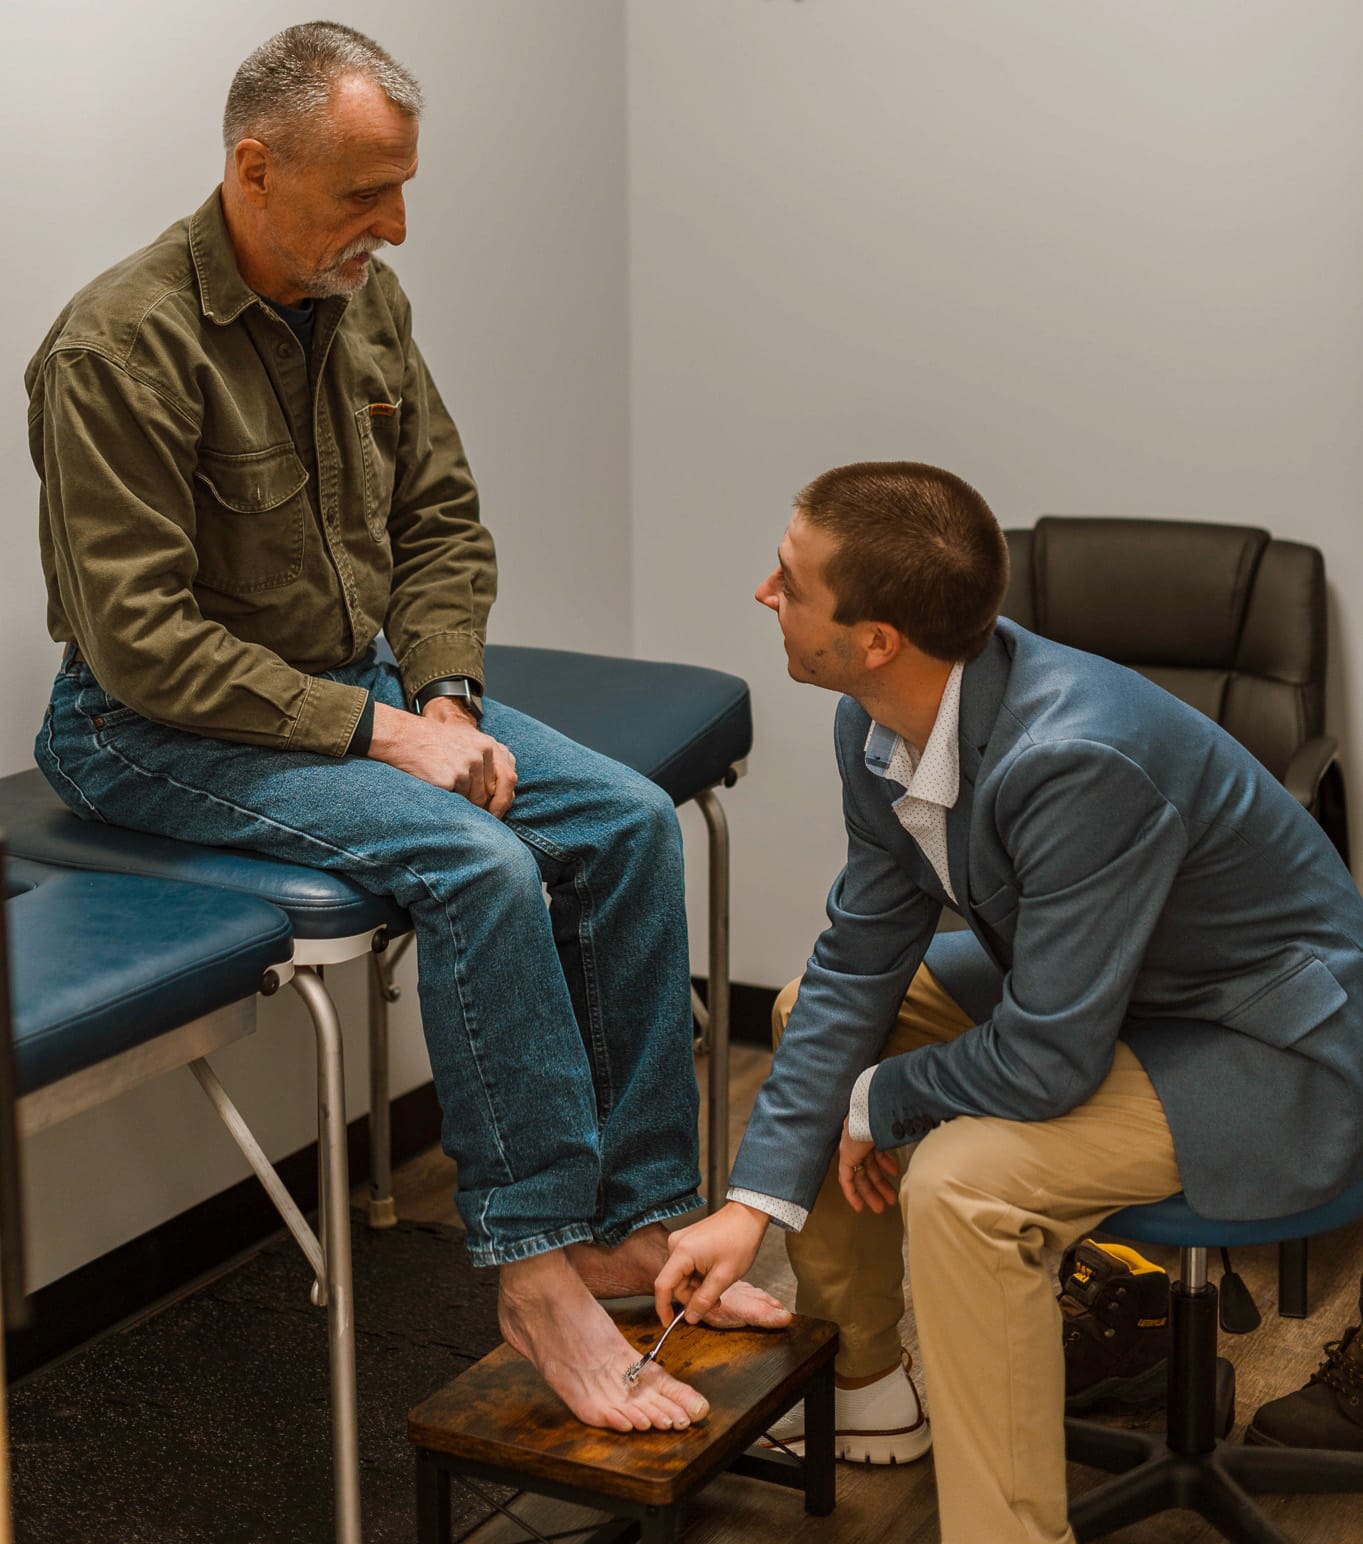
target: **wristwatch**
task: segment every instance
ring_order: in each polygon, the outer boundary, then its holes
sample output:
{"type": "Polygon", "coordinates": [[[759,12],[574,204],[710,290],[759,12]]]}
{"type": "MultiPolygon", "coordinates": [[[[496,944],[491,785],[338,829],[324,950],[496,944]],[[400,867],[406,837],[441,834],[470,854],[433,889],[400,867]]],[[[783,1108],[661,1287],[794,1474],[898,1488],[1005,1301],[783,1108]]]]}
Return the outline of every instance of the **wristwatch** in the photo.
{"type": "Polygon", "coordinates": [[[452,697],[460,700],[470,709],[476,720],[481,721],[483,710],[483,698],[477,682],[465,676],[452,676],[431,681],[421,688],[414,697],[414,708],[419,715],[428,703],[440,697],[452,697]]]}

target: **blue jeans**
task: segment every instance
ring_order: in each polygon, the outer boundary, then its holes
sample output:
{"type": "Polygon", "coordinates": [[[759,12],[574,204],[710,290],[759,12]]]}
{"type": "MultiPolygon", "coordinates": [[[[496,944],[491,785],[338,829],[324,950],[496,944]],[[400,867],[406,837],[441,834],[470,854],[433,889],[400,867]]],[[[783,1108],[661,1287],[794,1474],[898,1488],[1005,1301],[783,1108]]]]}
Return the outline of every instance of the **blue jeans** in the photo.
{"type": "MultiPolygon", "coordinates": [[[[504,705],[488,700],[482,727],[517,756],[518,794],[503,822],[456,795],[374,760],[277,751],[200,736],[153,723],[106,695],[85,664],[68,661],[59,674],[35,749],[38,764],[62,798],[79,816],[195,842],[254,850],[310,867],[340,871],[409,911],[417,940],[422,1021],[443,1119],[442,1144],[459,1165],[458,1204],[475,1264],[498,1265],[577,1242],[617,1243],[645,1224],[682,1215],[698,1205],[698,1095],[693,1066],[680,833],[670,799],[651,782],[504,705]]],[[[332,679],[369,688],[382,704],[405,707],[397,670],[371,658],[327,673],[332,679]]]]}

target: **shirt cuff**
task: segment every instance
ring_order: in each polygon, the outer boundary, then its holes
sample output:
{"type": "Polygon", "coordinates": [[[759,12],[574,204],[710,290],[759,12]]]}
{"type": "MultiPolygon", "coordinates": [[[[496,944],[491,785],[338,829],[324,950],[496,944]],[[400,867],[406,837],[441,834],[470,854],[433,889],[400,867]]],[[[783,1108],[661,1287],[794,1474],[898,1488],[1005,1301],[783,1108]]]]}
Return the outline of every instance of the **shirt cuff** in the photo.
{"type": "Polygon", "coordinates": [[[780,1226],[790,1231],[801,1231],[808,1217],[808,1211],[794,1203],[740,1188],[731,1188],[727,1193],[727,1200],[739,1202],[766,1213],[780,1226]]]}
{"type": "Polygon", "coordinates": [[[360,757],[367,756],[372,742],[375,713],[375,699],[373,693],[369,692],[366,697],[366,701],[347,748],[345,754],[360,757]]]}
{"type": "Polygon", "coordinates": [[[865,1142],[873,1140],[869,1106],[871,1082],[878,1068],[878,1064],[866,1069],[858,1078],[851,1092],[848,1120],[848,1135],[852,1140],[865,1142]]]}

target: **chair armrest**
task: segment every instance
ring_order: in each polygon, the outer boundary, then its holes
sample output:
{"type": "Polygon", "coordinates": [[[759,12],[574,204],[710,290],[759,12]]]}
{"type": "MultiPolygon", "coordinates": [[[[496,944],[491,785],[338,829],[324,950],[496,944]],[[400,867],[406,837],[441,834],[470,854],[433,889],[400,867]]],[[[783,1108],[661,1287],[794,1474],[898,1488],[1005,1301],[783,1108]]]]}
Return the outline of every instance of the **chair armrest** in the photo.
{"type": "Polygon", "coordinates": [[[1311,809],[1316,800],[1321,780],[1329,767],[1337,758],[1339,744],[1334,737],[1322,735],[1311,738],[1302,744],[1292,758],[1282,778],[1284,786],[1305,808],[1311,809]]]}

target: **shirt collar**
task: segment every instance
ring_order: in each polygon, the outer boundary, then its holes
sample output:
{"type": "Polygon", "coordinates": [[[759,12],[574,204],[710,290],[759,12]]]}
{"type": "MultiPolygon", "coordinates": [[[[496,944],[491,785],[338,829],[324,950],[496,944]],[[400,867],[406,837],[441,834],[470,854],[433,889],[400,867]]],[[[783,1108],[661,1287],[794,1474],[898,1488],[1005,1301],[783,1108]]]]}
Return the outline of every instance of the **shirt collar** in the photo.
{"type": "Polygon", "coordinates": [[[871,774],[901,783],[911,798],[924,798],[945,808],[953,808],[959,795],[959,727],[961,683],[964,665],[957,661],[949,675],[928,741],[921,754],[892,729],[873,721],[865,745],[865,763],[871,774]]]}

